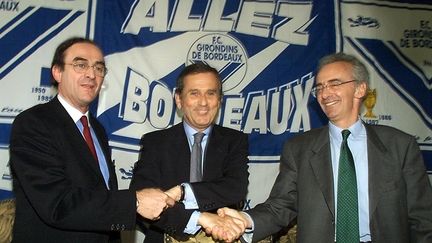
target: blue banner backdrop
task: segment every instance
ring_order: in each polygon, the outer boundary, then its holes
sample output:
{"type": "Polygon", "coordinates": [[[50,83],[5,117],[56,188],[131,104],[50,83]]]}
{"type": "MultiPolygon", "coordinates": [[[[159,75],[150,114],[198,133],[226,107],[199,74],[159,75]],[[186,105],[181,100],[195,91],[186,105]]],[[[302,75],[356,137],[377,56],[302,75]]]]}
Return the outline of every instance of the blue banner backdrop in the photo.
{"type": "Polygon", "coordinates": [[[11,178],[8,162],[8,144],[11,124],[18,113],[36,104],[48,101],[57,93],[50,85],[50,64],[55,47],[66,38],[73,36],[85,36],[93,39],[103,47],[109,71],[101,93],[91,110],[104,125],[108,133],[121,188],[127,188],[131,175],[131,169],[138,156],[139,140],[142,135],[151,131],[167,128],[181,120],[175,109],[173,94],[176,77],[185,65],[196,62],[205,62],[218,69],[223,77],[224,100],[217,123],[250,134],[250,182],[247,208],[266,199],[277,173],[279,155],[283,142],[291,137],[327,122],[314,98],[310,94],[318,59],[327,54],[342,50],[357,56],[366,63],[371,73],[371,91],[368,95],[361,117],[368,123],[391,125],[416,136],[423,153],[428,170],[432,172],[432,5],[426,1],[377,2],[364,0],[352,1],[310,1],[176,0],[113,0],[99,1],[91,0],[23,1],[0,1],[0,47],[2,51],[0,58],[0,170],[0,199],[11,197],[11,178]]]}

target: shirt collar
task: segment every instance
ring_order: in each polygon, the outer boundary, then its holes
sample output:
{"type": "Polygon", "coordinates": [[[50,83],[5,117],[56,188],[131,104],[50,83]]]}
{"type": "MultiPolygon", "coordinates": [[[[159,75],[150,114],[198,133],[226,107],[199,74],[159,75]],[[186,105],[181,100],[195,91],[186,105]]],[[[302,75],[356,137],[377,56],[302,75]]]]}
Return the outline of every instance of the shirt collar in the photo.
{"type": "MultiPolygon", "coordinates": [[[[83,115],[87,116],[88,121],[89,119],[89,114],[88,110],[85,114],[80,113],[82,112],[80,111],[71,105],[59,94],[57,95],[58,99],[61,104],[66,110],[67,112],[73,120],[75,124],[76,123],[77,123],[83,115]]],[[[90,127],[90,124],[89,125],[90,127]]]]}
{"type": "MultiPolygon", "coordinates": [[[[193,138],[193,135],[198,132],[198,131],[191,127],[187,122],[183,121],[183,124],[186,135],[189,138],[187,139],[192,138],[193,138]]],[[[213,126],[211,126],[207,128],[202,132],[206,135],[210,134],[211,131],[213,126]]]]}
{"type": "MultiPolygon", "coordinates": [[[[352,139],[355,139],[362,135],[365,130],[364,124],[363,123],[361,119],[359,118],[355,123],[348,128],[349,131],[350,129],[352,139]]],[[[341,131],[345,129],[343,129],[338,127],[331,122],[329,122],[329,130],[330,136],[338,141],[342,141],[341,131]]]]}

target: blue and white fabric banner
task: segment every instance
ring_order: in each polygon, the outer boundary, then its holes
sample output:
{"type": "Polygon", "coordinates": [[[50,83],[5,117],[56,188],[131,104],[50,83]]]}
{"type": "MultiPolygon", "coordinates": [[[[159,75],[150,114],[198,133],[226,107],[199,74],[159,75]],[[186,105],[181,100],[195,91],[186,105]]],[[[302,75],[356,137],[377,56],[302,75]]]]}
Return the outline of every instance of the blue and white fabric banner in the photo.
{"type": "Polygon", "coordinates": [[[250,142],[250,184],[246,207],[252,207],[266,198],[278,172],[278,161],[283,142],[291,137],[327,123],[326,119],[310,92],[313,85],[317,61],[324,55],[338,51],[354,54],[366,63],[371,73],[371,88],[360,115],[367,123],[391,125],[415,136],[422,150],[428,170],[432,171],[432,5],[426,1],[408,1],[400,2],[361,0],[354,1],[320,0],[311,1],[279,0],[272,1],[214,0],[104,0],[79,0],[35,1],[1,0],[0,5],[0,187],[0,199],[12,197],[11,176],[8,163],[8,147],[11,125],[15,116],[31,106],[48,101],[57,93],[50,83],[50,65],[54,50],[59,43],[71,36],[84,36],[94,39],[103,49],[109,70],[100,95],[91,110],[104,125],[109,137],[120,187],[127,188],[131,177],[133,164],[138,158],[139,140],[143,134],[168,127],[181,121],[173,101],[173,92],[177,75],[186,65],[196,62],[205,62],[219,70],[223,78],[224,100],[216,123],[248,133],[250,142]]]}

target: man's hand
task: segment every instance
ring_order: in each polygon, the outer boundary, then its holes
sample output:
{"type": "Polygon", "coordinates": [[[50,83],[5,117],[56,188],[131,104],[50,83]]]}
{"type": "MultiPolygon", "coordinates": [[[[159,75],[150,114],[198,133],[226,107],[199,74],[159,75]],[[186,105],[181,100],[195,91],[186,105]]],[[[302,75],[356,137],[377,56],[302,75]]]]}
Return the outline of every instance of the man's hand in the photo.
{"type": "Polygon", "coordinates": [[[174,199],[173,199],[159,189],[153,188],[146,188],[148,189],[143,189],[136,192],[137,208],[137,212],[143,217],[151,220],[155,220],[159,219],[160,214],[168,207],[172,207],[175,203],[174,199]]]}
{"type": "Polygon", "coordinates": [[[217,214],[221,217],[230,216],[234,218],[238,219],[242,221],[246,228],[252,228],[252,223],[248,217],[241,212],[230,208],[225,207],[217,210],[217,214]]]}
{"type": "Polygon", "coordinates": [[[176,185],[178,186],[173,187],[166,191],[165,192],[166,194],[177,202],[179,202],[181,198],[183,193],[182,189],[180,185],[176,185]]]}
{"type": "Polygon", "coordinates": [[[225,217],[221,217],[215,214],[210,213],[206,212],[202,212],[198,220],[198,224],[202,226],[207,234],[211,234],[215,240],[222,240],[226,242],[231,242],[237,239],[244,233],[245,227],[244,223],[242,220],[234,218],[230,216],[226,215],[225,217]]]}

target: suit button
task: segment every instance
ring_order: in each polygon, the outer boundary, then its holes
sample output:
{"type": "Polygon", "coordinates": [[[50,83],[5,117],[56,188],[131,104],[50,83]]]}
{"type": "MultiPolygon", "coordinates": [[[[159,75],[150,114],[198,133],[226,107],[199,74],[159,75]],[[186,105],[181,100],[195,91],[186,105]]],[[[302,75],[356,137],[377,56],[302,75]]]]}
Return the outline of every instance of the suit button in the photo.
{"type": "Polygon", "coordinates": [[[173,241],[171,237],[167,234],[165,234],[165,243],[172,243],[173,241]]]}

